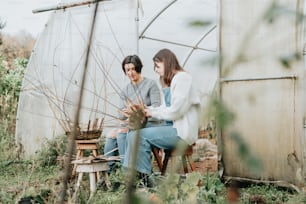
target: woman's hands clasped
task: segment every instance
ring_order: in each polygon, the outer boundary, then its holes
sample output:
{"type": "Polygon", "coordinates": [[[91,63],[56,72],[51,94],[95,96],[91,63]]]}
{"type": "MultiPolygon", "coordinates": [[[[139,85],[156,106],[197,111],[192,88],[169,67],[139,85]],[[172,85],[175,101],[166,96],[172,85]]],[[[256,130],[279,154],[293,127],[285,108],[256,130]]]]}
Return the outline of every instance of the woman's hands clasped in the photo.
{"type": "Polygon", "coordinates": [[[122,109],[123,114],[129,119],[127,121],[129,129],[140,129],[144,127],[145,127],[147,120],[147,114],[145,110],[146,110],[143,104],[133,104],[131,105],[125,109],[122,109]]]}

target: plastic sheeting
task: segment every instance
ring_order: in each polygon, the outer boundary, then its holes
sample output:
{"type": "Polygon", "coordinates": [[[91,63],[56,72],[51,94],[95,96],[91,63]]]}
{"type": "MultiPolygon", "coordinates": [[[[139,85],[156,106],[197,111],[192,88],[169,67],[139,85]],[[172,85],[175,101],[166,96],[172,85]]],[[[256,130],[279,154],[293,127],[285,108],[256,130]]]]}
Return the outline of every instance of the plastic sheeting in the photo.
{"type": "MultiPolygon", "coordinates": [[[[89,57],[89,63],[85,73],[86,77],[82,100],[81,115],[79,124],[83,126],[97,118],[104,118],[104,124],[105,130],[119,123],[116,119],[120,88],[124,86],[128,81],[121,68],[121,62],[126,55],[138,53],[144,63],[143,75],[157,80],[158,76],[153,71],[152,57],[159,49],[169,48],[174,51],[184,68],[193,75],[194,81],[204,101],[214,87],[217,76],[216,65],[202,63],[206,60],[216,56],[217,43],[216,28],[216,2],[211,0],[201,0],[153,1],[147,0],[139,1],[139,10],[136,1],[113,0],[99,3],[89,57]],[[191,21],[210,21],[210,25],[198,27],[190,26],[191,21]]],[[[56,136],[65,134],[65,131],[70,131],[75,115],[81,88],[82,76],[84,72],[85,56],[90,34],[90,29],[93,17],[94,5],[86,5],[52,12],[48,21],[36,44],[26,70],[19,102],[17,117],[16,140],[17,144],[22,146],[25,156],[33,155],[40,148],[44,142],[56,136]]]]}
{"type": "Polygon", "coordinates": [[[302,55],[303,47],[303,23],[300,18],[303,12],[304,1],[295,0],[272,1],[256,1],[232,0],[230,1],[222,1],[220,6],[221,10],[220,52],[223,60],[221,67],[220,84],[220,96],[225,105],[234,113],[235,117],[230,125],[222,129],[219,142],[224,169],[224,177],[249,180],[256,180],[268,182],[280,181],[277,183],[285,185],[289,183],[303,186],[305,173],[305,138],[304,131],[305,109],[305,72],[302,55]],[[288,67],[285,66],[286,59],[288,59],[288,67]],[[261,165],[257,165],[255,161],[259,161],[261,165]],[[297,58],[293,57],[298,54],[297,58]]]}

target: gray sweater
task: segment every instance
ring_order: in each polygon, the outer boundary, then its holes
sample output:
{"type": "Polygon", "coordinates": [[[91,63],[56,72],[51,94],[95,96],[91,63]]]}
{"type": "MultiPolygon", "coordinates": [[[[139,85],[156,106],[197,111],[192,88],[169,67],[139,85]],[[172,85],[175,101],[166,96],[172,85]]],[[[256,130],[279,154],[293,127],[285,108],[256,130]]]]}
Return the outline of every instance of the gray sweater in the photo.
{"type": "MultiPolygon", "coordinates": [[[[160,106],[161,102],[161,98],[160,91],[158,87],[156,82],[154,80],[144,77],[142,81],[139,84],[135,85],[131,83],[127,84],[123,89],[120,95],[121,100],[120,101],[120,109],[126,108],[125,104],[128,98],[129,99],[135,104],[138,104],[138,98],[147,106],[157,107],[160,106]]],[[[119,116],[121,119],[125,119],[120,113],[119,116]]]]}

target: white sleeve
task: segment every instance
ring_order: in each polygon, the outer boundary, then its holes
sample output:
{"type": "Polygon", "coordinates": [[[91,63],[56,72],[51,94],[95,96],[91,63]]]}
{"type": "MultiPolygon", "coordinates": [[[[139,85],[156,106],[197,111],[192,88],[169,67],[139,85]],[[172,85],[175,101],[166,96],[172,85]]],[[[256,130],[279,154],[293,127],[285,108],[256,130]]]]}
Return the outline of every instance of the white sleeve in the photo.
{"type": "Polygon", "coordinates": [[[179,73],[175,75],[171,83],[171,105],[168,107],[161,107],[153,108],[151,109],[151,113],[152,117],[160,119],[169,120],[175,120],[182,117],[188,110],[190,106],[189,94],[191,90],[192,86],[192,79],[190,75],[184,72],[183,73],[179,73]]]}

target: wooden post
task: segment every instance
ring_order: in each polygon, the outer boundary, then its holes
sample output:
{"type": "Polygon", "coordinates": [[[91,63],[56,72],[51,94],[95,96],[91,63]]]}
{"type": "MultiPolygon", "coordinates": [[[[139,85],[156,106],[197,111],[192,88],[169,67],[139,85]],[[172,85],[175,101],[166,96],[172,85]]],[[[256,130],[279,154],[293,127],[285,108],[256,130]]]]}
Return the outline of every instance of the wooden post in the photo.
{"type": "Polygon", "coordinates": [[[32,10],[32,14],[33,12],[34,14],[48,11],[58,10],[70,8],[80,6],[82,6],[95,3],[102,1],[111,1],[109,0],[88,0],[90,1],[79,2],[63,4],[59,4],[55,6],[50,6],[42,8],[32,10]]]}

